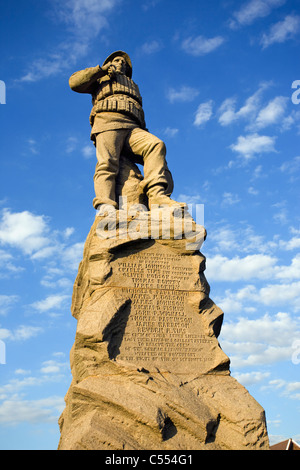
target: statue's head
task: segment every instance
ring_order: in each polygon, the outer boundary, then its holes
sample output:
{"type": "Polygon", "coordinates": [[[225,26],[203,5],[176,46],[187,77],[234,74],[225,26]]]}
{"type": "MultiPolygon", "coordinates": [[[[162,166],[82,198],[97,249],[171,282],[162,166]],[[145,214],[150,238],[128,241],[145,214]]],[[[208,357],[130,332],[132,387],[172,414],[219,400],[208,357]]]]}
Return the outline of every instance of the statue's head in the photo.
{"type": "Polygon", "coordinates": [[[118,72],[122,70],[124,74],[130,78],[132,77],[132,64],[130,58],[127,53],[124,52],[119,50],[114,52],[108,56],[106,60],[104,61],[103,65],[107,64],[108,62],[112,62],[115,66],[118,72]]]}

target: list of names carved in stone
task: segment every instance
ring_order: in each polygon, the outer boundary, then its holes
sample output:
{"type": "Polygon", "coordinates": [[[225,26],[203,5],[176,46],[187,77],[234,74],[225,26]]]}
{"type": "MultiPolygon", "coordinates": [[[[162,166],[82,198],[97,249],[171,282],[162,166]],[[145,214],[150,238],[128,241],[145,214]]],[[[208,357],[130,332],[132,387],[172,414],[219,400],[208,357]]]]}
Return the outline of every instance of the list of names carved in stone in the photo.
{"type": "Polygon", "coordinates": [[[130,279],[132,287],[122,287],[124,294],[131,299],[130,314],[120,350],[119,360],[132,362],[141,361],[145,363],[193,363],[202,364],[212,360],[211,355],[203,352],[212,341],[203,331],[199,314],[193,313],[188,301],[191,292],[185,288],[194,272],[193,267],[184,257],[167,253],[144,253],[118,259],[116,267],[116,275],[121,278],[130,279]]]}

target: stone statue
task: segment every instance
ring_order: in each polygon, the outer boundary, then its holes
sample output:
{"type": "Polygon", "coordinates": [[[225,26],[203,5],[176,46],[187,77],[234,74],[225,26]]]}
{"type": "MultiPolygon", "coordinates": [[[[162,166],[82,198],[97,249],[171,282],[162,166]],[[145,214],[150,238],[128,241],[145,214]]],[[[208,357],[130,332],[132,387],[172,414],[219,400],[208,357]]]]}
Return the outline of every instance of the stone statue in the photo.
{"type": "Polygon", "coordinates": [[[103,204],[109,204],[117,208],[116,193],[116,180],[119,170],[119,161],[122,153],[132,161],[143,164],[144,168],[144,177],[140,184],[148,198],[149,208],[151,204],[185,206],[169,198],[173,189],[173,180],[166,161],[166,148],[164,142],[146,130],[142,100],[139,89],[132,79],[132,64],[129,55],[122,51],[116,51],[109,55],[102,65],[75,72],[70,78],[69,82],[71,89],[77,92],[91,94],[93,106],[90,116],[91,132],[91,139],[96,146],[97,162],[94,179],[95,191],[96,196],[93,202],[94,208],[98,208],[103,204]]]}
{"type": "Polygon", "coordinates": [[[187,249],[188,234],[184,230],[178,238],[177,228],[183,225],[178,214],[187,212],[185,208],[177,211],[171,206],[182,205],[170,199],[171,180],[165,157],[165,147],[162,141],[146,131],[139,89],[131,79],[132,67],[128,55],[119,50],[107,58],[103,65],[77,72],[70,79],[71,88],[79,92],[92,94],[94,106],[91,115],[92,137],[96,145],[98,161],[95,178],[96,197],[94,201],[95,209],[105,203],[111,204],[114,212],[123,215],[112,231],[114,236],[101,236],[100,227],[107,217],[99,210],[88,235],[74,285],[71,312],[77,323],[75,340],[70,353],[72,380],[65,398],[66,405],[59,419],[60,433],[59,450],[155,450],[268,450],[269,444],[264,410],[241,384],[230,373],[230,359],[222,349],[218,339],[221,330],[224,313],[210,298],[210,287],[205,275],[205,258],[199,250],[204,237],[187,249]],[[150,211],[122,214],[122,201],[118,210],[116,199],[119,181],[118,171],[122,174],[125,154],[143,157],[144,179],[135,178],[142,184],[150,206],[150,211]],[[173,221],[169,220],[172,229],[166,238],[167,218],[159,215],[151,203],[169,205],[161,211],[172,213],[173,221]],[[138,228],[140,237],[132,236],[131,230],[124,230],[124,221],[138,228]],[[146,227],[157,228],[157,236],[144,236],[143,219],[146,227]]]}

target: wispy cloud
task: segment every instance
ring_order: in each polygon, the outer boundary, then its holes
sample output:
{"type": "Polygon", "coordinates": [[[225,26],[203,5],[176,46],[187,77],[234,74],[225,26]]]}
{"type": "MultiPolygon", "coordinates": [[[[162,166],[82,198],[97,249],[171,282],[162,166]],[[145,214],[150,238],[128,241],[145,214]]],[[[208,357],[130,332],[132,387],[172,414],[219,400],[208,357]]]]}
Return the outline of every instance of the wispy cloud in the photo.
{"type": "Polygon", "coordinates": [[[168,127],[164,129],[164,135],[166,135],[166,136],[171,138],[178,134],[179,130],[180,129],[168,127]]]}
{"type": "MultiPolygon", "coordinates": [[[[292,344],[299,334],[299,322],[294,319],[290,314],[284,312],[280,312],[275,315],[266,314],[261,317],[256,319],[240,318],[235,322],[228,322],[222,329],[222,346],[227,352],[229,349],[232,365],[235,368],[257,365],[268,364],[291,359],[293,351],[292,344]]],[[[226,293],[230,296],[230,291],[226,293]]]]}
{"type": "Polygon", "coordinates": [[[52,295],[40,301],[37,301],[30,305],[34,308],[34,309],[40,313],[42,313],[54,310],[59,310],[63,307],[66,302],[70,300],[70,297],[67,295],[52,295]]]}
{"type": "Polygon", "coordinates": [[[257,91],[246,99],[245,103],[239,108],[241,109],[236,110],[236,98],[227,98],[221,105],[218,111],[219,117],[219,122],[222,126],[226,126],[236,121],[241,120],[246,120],[250,121],[255,119],[259,111],[261,105],[261,101],[263,93],[271,84],[267,82],[262,82],[257,91]]]}
{"type": "Polygon", "coordinates": [[[223,193],[222,206],[231,206],[240,202],[240,199],[238,195],[230,192],[225,192],[223,193]]]}
{"type": "Polygon", "coordinates": [[[7,209],[3,209],[1,214],[0,225],[0,244],[6,244],[18,248],[26,254],[30,254],[45,247],[45,246],[49,244],[49,240],[47,237],[48,230],[47,219],[45,216],[38,216],[33,214],[28,211],[24,211],[19,213],[13,213],[7,209]]]}
{"type": "Polygon", "coordinates": [[[101,30],[108,26],[107,17],[122,0],[67,0],[63,2],[56,0],[52,0],[52,16],[55,22],[61,22],[67,28],[68,38],[64,41],[53,46],[53,50],[51,50],[42,57],[34,60],[30,65],[27,70],[18,81],[23,82],[33,82],[56,75],[72,67],[80,57],[84,56],[87,52],[91,41],[97,37],[101,30]]]}
{"type": "Polygon", "coordinates": [[[52,0],[54,5],[54,9],[57,19],[61,21],[66,25],[67,25],[72,33],[76,32],[81,38],[85,37],[89,38],[97,36],[100,31],[107,25],[107,20],[105,15],[112,11],[120,2],[122,0],[67,0],[63,2],[59,0],[52,0]]]}
{"type": "Polygon", "coordinates": [[[161,41],[157,40],[154,40],[146,42],[140,46],[139,51],[140,54],[150,55],[155,53],[162,49],[163,45],[162,45],[161,41]]]}
{"type": "Polygon", "coordinates": [[[260,110],[256,119],[252,127],[257,129],[261,129],[274,124],[281,122],[286,110],[289,99],[283,96],[279,96],[269,101],[269,102],[264,108],[260,110]]]}
{"type": "Polygon", "coordinates": [[[171,88],[167,91],[167,98],[171,103],[180,102],[190,102],[194,100],[199,94],[199,92],[197,89],[184,85],[182,85],[179,89],[171,88]]]}
{"type": "Polygon", "coordinates": [[[233,13],[233,18],[230,20],[229,25],[232,29],[236,28],[240,26],[246,26],[251,24],[257,19],[266,17],[271,13],[273,9],[282,6],[287,0],[251,0],[242,5],[240,9],[239,9],[233,13]]]}
{"type": "Polygon", "coordinates": [[[217,36],[210,38],[205,37],[201,35],[194,38],[190,37],[186,39],[182,42],[182,49],[187,53],[194,56],[201,56],[209,53],[215,50],[221,46],[225,42],[225,38],[221,36],[217,36]]]}
{"type": "Polygon", "coordinates": [[[298,174],[300,171],[300,156],[298,156],[293,159],[285,162],[280,166],[280,169],[281,171],[290,175],[298,174]]]}
{"type": "Polygon", "coordinates": [[[300,119],[300,112],[293,110],[288,114],[288,104],[291,97],[283,96],[276,96],[267,102],[263,102],[263,93],[270,88],[272,84],[271,82],[262,82],[257,91],[247,98],[242,106],[238,109],[237,102],[237,97],[231,97],[224,100],[217,110],[218,121],[221,126],[224,127],[237,123],[245,123],[245,130],[253,132],[258,131],[267,127],[275,125],[280,132],[284,132],[290,130],[292,126],[297,125],[300,119]]]}
{"type": "Polygon", "coordinates": [[[261,44],[264,49],[270,46],[275,43],[282,43],[288,40],[293,38],[300,30],[300,16],[294,15],[287,15],[285,19],[275,24],[271,27],[269,32],[264,34],[261,39],[261,44]]]}
{"type": "Polygon", "coordinates": [[[245,136],[239,136],[236,143],[231,145],[230,148],[241,156],[246,160],[249,160],[258,154],[276,152],[275,147],[276,136],[270,137],[272,136],[260,135],[255,133],[253,134],[249,134],[245,136]]]}
{"type": "Polygon", "coordinates": [[[144,0],[143,5],[142,3],[142,7],[144,11],[148,11],[149,9],[153,8],[162,1],[160,0],[144,0]]]}
{"type": "Polygon", "coordinates": [[[232,259],[222,255],[215,255],[208,260],[207,269],[209,278],[215,281],[225,281],[234,282],[243,280],[266,279],[270,279],[274,274],[274,268],[278,259],[272,256],[259,253],[259,254],[248,255],[244,257],[234,256],[232,259]]]}
{"type": "Polygon", "coordinates": [[[91,145],[85,145],[82,149],[82,153],[85,159],[89,159],[95,156],[95,148],[91,145]]]}
{"type": "Polygon", "coordinates": [[[214,101],[210,100],[206,102],[199,105],[195,115],[194,124],[196,127],[200,127],[204,124],[210,120],[213,114],[213,102],[214,101]]]}
{"type": "Polygon", "coordinates": [[[20,325],[20,326],[12,330],[4,329],[0,329],[0,339],[5,339],[5,341],[14,341],[18,342],[21,341],[25,341],[37,336],[42,333],[44,332],[43,328],[29,325],[20,325]]]}
{"type": "MultiPolygon", "coordinates": [[[[8,209],[3,209],[0,213],[0,244],[6,247],[15,254],[16,252],[36,262],[44,263],[47,273],[44,280],[46,284],[51,285],[60,282],[62,286],[69,286],[64,275],[72,273],[76,270],[82,257],[83,249],[83,242],[72,242],[70,238],[74,231],[73,227],[69,227],[62,231],[54,230],[50,227],[50,221],[46,216],[33,214],[29,211],[17,212],[13,212],[8,209]],[[60,277],[60,281],[53,281],[58,276],[60,277]],[[46,265],[51,261],[52,263],[51,268],[46,265]],[[52,264],[54,259],[56,259],[56,263],[52,264]]],[[[7,274],[8,270],[12,273],[18,272],[23,268],[15,267],[12,263],[13,256],[8,252],[0,249],[0,266],[7,274]]]]}
{"type": "Polygon", "coordinates": [[[6,315],[10,308],[18,301],[19,297],[15,295],[0,295],[0,315],[6,315]]]}

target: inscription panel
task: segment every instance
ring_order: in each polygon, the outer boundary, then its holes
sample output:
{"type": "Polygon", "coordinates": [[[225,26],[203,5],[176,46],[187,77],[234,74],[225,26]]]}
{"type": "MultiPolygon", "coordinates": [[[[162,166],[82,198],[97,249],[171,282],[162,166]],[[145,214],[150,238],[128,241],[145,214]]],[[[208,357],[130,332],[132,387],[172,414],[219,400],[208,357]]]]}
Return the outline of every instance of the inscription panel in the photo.
{"type": "Polygon", "coordinates": [[[118,283],[125,297],[131,298],[130,313],[120,348],[120,353],[115,360],[123,362],[132,363],[151,371],[156,369],[174,371],[183,373],[190,369],[202,372],[209,368],[215,357],[216,340],[209,337],[205,334],[201,317],[194,304],[189,299],[195,293],[187,288],[195,276],[195,271],[188,257],[166,253],[154,253],[145,251],[125,258],[119,258],[114,261],[113,276],[114,284],[118,283]]]}

